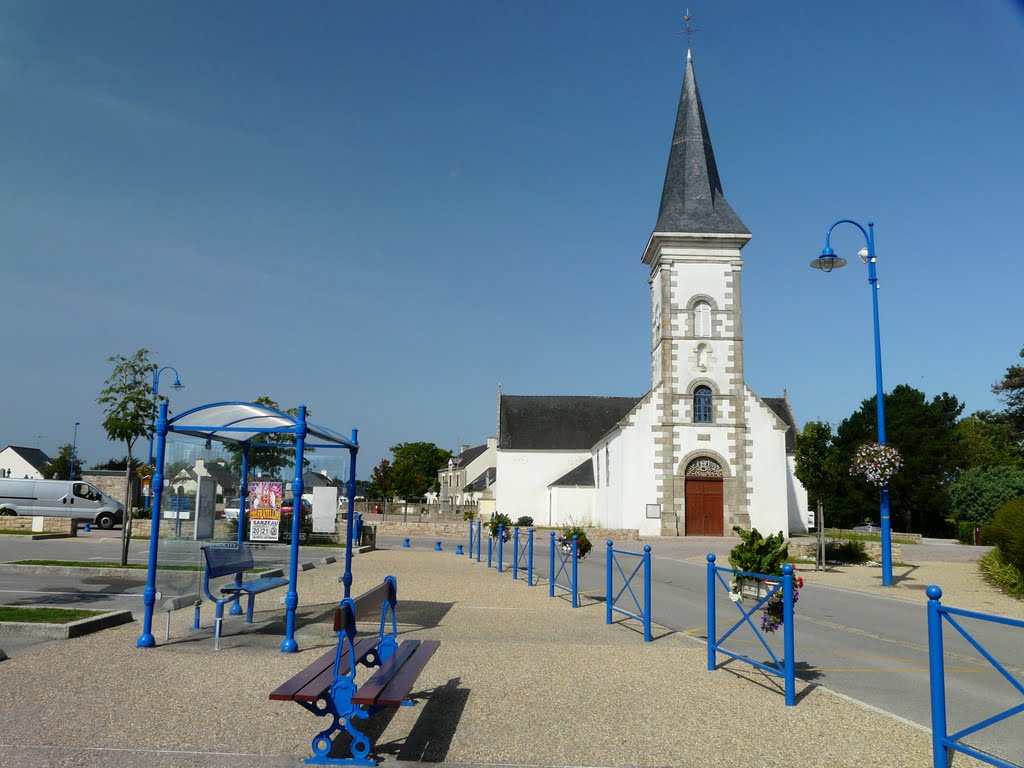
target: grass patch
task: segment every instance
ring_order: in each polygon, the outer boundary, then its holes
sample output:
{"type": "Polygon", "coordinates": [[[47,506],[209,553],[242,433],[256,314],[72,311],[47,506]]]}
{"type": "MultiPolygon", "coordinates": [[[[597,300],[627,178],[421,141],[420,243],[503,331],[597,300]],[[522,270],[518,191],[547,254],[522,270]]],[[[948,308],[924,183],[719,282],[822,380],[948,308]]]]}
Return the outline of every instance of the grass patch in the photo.
{"type": "Polygon", "coordinates": [[[20,622],[35,623],[64,624],[83,619],[101,615],[108,612],[103,611],[80,609],[38,608],[28,608],[0,606],[0,622],[20,622]]]}
{"type": "MultiPolygon", "coordinates": [[[[86,568],[112,568],[128,570],[146,570],[148,564],[133,563],[123,566],[116,562],[98,561],[71,561],[49,560],[23,560],[12,563],[18,565],[49,566],[86,568]]],[[[199,571],[203,570],[203,566],[173,565],[160,566],[160,570],[199,571]]]]}
{"type": "Polygon", "coordinates": [[[1024,598],[1024,574],[1011,563],[1006,561],[998,548],[994,548],[978,561],[979,568],[988,581],[1006,593],[1019,599],[1024,598]]]}

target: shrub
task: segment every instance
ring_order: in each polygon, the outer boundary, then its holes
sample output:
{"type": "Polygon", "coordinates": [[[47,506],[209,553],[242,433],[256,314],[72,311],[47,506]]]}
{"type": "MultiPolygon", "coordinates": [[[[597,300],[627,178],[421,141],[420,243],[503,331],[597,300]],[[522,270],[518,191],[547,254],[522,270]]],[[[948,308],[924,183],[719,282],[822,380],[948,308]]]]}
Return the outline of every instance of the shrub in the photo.
{"type": "Polygon", "coordinates": [[[782,565],[788,560],[788,546],[782,531],[764,538],[755,527],[748,531],[736,525],[733,529],[742,540],[730,552],[728,559],[731,566],[734,570],[763,574],[769,576],[782,576],[782,565]]]}
{"type": "Polygon", "coordinates": [[[473,510],[463,510],[463,519],[467,521],[471,521],[475,519],[476,515],[473,510]]]}
{"type": "Polygon", "coordinates": [[[1024,496],[1006,502],[998,508],[989,525],[984,528],[984,538],[998,548],[1003,561],[1013,566],[1019,570],[1024,572],[1024,496]]]}
{"type": "Polygon", "coordinates": [[[863,564],[870,561],[863,541],[854,539],[827,539],[825,543],[825,560],[838,563],[851,564],[863,564]]]}
{"type": "Polygon", "coordinates": [[[1019,598],[1024,598],[1024,572],[1004,560],[999,549],[995,547],[978,561],[979,568],[987,579],[994,585],[1010,595],[1019,598]]]}
{"type": "Polygon", "coordinates": [[[495,513],[487,524],[487,525],[490,530],[490,537],[495,538],[498,536],[499,526],[504,526],[504,530],[511,534],[512,522],[509,516],[501,513],[495,513]]]}
{"type": "Polygon", "coordinates": [[[528,528],[534,526],[534,519],[530,516],[520,516],[516,522],[515,525],[522,528],[528,528]]]}
{"type": "Polygon", "coordinates": [[[577,536],[577,554],[579,559],[585,558],[592,548],[592,544],[590,541],[584,528],[578,524],[571,522],[562,528],[562,536],[560,541],[566,541],[571,542],[573,536],[577,536]]]}

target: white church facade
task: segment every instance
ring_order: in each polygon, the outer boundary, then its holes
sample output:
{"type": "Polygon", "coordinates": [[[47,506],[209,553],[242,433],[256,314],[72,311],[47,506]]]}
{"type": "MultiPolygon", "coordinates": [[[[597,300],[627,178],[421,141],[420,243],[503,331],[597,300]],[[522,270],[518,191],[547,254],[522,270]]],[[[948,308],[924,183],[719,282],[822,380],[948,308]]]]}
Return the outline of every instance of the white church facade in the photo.
{"type": "Polygon", "coordinates": [[[796,423],[788,398],[761,398],[745,383],[741,295],[742,249],[752,236],[724,198],[691,59],[688,55],[657,223],[641,259],[649,269],[651,312],[651,390],[640,398],[499,395],[495,498],[496,510],[513,518],[529,514],[538,525],[560,525],[570,521],[602,527],[639,529],[641,535],[731,535],[733,526],[788,534],[806,531],[807,494],[795,476],[793,459],[796,423]]]}

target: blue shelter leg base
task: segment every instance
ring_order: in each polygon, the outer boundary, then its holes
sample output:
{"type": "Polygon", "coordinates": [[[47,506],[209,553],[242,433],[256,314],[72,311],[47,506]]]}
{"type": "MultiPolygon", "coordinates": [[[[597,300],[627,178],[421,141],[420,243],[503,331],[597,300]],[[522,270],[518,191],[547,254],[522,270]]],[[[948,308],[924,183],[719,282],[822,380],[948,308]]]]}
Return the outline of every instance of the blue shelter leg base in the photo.
{"type": "Polygon", "coordinates": [[[154,635],[151,633],[143,633],[137,640],[137,648],[150,648],[155,647],[156,644],[154,635]]]}

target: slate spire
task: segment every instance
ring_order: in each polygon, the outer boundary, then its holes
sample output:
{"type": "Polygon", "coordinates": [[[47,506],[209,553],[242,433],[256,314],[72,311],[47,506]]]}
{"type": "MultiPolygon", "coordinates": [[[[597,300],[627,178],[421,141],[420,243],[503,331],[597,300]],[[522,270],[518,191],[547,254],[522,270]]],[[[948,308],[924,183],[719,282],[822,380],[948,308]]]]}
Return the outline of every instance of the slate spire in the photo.
{"type": "Polygon", "coordinates": [[[725,199],[694,73],[691,54],[688,50],[685,72],[658,218],[654,232],[669,233],[732,234],[751,234],[725,199]]]}

